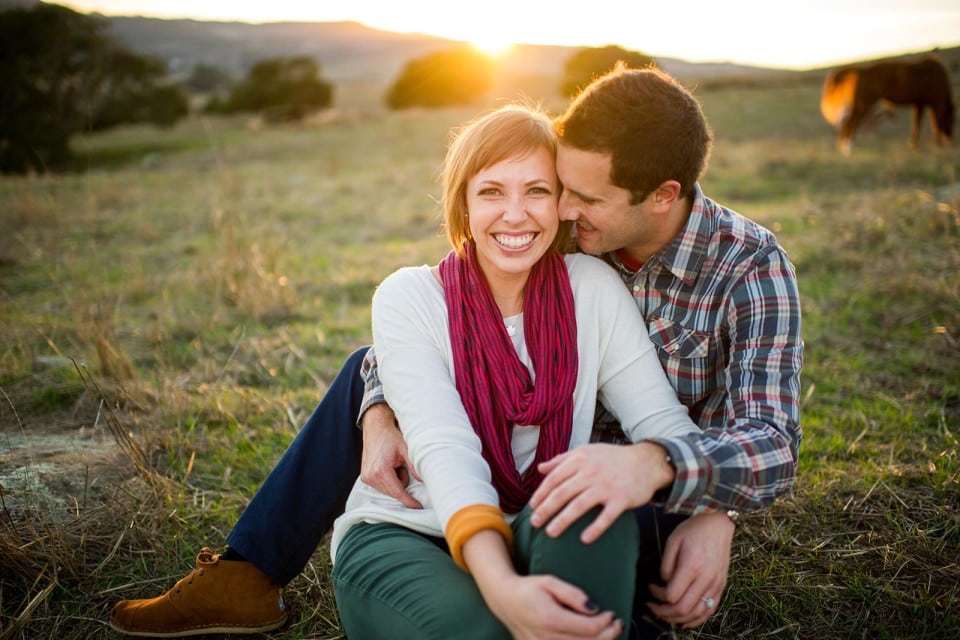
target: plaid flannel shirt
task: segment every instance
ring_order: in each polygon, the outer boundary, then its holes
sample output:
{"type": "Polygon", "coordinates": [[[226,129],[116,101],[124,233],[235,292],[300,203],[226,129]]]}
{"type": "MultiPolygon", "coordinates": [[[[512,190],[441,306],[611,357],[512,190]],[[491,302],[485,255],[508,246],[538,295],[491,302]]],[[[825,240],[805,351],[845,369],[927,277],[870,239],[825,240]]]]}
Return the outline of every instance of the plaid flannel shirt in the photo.
{"type": "MultiPolygon", "coordinates": [[[[800,328],[800,305],[794,268],[770,231],[705,197],[698,185],[690,216],[682,233],[635,272],[627,270],[614,255],[605,256],[630,289],[645,320],[667,376],[702,433],[679,439],[653,439],[667,449],[677,472],[672,487],[656,496],[669,512],[691,513],[730,509],[749,511],[762,508],[790,489],[795,476],[801,433],[799,421],[800,377],[803,349],[800,328]]],[[[366,386],[362,411],[383,400],[372,348],[362,368],[366,386]]],[[[611,423],[607,411],[598,411],[595,440],[615,440],[620,426],[611,423]]]]}

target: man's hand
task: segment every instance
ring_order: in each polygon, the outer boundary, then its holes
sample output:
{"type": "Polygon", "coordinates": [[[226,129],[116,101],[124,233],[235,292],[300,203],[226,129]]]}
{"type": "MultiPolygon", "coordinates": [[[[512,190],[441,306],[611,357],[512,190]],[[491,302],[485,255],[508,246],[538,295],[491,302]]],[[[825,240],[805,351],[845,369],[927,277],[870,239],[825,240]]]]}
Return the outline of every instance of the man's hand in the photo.
{"type": "Polygon", "coordinates": [[[396,424],[393,411],[385,404],[377,404],[367,409],[361,421],[363,441],[360,478],[364,483],[385,494],[395,498],[408,508],[422,508],[422,504],[411,496],[406,489],[411,475],[419,481],[408,455],[407,446],[396,424]]]}
{"type": "Polygon", "coordinates": [[[633,445],[590,444],[573,449],[539,465],[538,469],[546,477],[531,498],[530,503],[534,511],[530,522],[537,527],[547,524],[546,533],[552,537],[558,536],[571,524],[598,505],[603,507],[599,515],[582,533],[581,539],[584,544],[593,543],[625,510],[643,506],[649,502],[656,491],[671,484],[676,472],[667,461],[665,448],[652,442],[641,442],[633,445]]]}
{"type": "Polygon", "coordinates": [[[716,611],[727,582],[732,541],[735,528],[733,521],[724,513],[708,513],[690,517],[679,525],[668,538],[662,556],[661,575],[668,586],[650,585],[651,594],[662,603],[648,603],[649,609],[659,618],[670,623],[682,625],[687,629],[696,627],[704,622],[716,611]]]}

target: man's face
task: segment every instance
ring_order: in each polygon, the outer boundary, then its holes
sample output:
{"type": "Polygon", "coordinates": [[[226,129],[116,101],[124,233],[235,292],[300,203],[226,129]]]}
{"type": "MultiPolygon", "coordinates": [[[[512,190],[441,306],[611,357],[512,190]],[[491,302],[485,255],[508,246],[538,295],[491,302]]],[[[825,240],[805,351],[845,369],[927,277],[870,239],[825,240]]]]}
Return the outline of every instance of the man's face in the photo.
{"type": "Polygon", "coordinates": [[[650,227],[654,219],[646,209],[645,203],[631,204],[631,192],[611,183],[611,154],[581,150],[561,143],[557,153],[557,172],[563,187],[559,204],[560,220],[576,221],[576,241],[583,252],[594,255],[624,249],[637,260],[646,260],[652,252],[645,248],[653,238],[650,227]]]}

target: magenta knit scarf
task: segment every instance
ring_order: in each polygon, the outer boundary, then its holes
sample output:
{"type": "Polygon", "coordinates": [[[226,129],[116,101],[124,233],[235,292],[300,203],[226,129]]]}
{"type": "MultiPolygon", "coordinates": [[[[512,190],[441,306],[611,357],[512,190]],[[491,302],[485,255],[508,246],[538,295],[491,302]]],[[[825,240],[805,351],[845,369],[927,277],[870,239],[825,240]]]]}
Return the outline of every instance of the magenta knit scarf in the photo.
{"type": "Polygon", "coordinates": [[[519,513],[543,478],[536,465],[568,449],[572,426],[573,398],[578,366],[576,323],[572,291],[564,259],[558,252],[542,258],[532,269],[523,292],[524,334],[536,377],[534,384],[526,366],[520,361],[489,287],[477,263],[475,244],[466,243],[464,259],[451,252],[439,265],[448,313],[456,386],[474,429],[482,441],[482,454],[490,466],[494,485],[499,494],[501,508],[507,513],[519,513]],[[534,462],[522,476],[517,471],[511,447],[513,425],[540,425],[540,432],[534,462]]]}

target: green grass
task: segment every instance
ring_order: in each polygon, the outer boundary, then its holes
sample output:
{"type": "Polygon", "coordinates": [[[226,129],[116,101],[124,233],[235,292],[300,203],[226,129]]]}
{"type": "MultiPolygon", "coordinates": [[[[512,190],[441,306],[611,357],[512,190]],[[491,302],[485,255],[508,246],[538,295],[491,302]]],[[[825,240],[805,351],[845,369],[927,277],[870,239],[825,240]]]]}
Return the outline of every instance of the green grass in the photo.
{"type": "MultiPolygon", "coordinates": [[[[56,456],[33,445],[31,465],[83,453],[66,501],[55,510],[24,507],[14,489],[4,488],[0,531],[0,637],[109,638],[104,621],[116,599],[159,594],[187,570],[201,545],[219,547],[241,509],[299,428],[348,353],[369,341],[369,301],[377,282],[399,266],[437,261],[447,250],[439,230],[437,174],[449,128],[476,111],[465,108],[430,112],[339,111],[303,125],[263,128],[242,120],[190,120],[170,130],[122,129],[78,141],[80,171],[66,175],[0,179],[0,339],[1,474],[26,463],[13,443],[26,434],[108,429],[103,440],[70,440],[56,456]]],[[[851,158],[840,157],[817,109],[818,84],[764,88],[705,87],[700,93],[717,139],[704,187],[708,194],[776,231],[798,269],[804,316],[803,439],[796,491],[765,512],[748,515],[736,539],[730,585],[718,614],[691,638],[960,638],[960,258],[960,151],[931,148],[926,134],[917,153],[907,150],[907,114],[857,137],[851,158]]],[[[340,637],[324,546],[287,592],[295,614],[277,638],[340,637]]]]}

